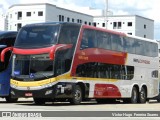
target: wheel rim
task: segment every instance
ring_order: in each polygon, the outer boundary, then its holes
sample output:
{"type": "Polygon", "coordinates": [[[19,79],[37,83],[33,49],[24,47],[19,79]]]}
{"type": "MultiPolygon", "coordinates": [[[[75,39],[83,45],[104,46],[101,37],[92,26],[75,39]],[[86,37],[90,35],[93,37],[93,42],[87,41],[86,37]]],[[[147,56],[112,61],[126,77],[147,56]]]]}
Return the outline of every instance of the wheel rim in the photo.
{"type": "Polygon", "coordinates": [[[134,103],[137,103],[137,93],[135,89],[133,92],[133,94],[132,99],[134,103]]]}
{"type": "Polygon", "coordinates": [[[140,96],[143,101],[145,98],[145,92],[143,91],[142,90],[140,96]]]}
{"type": "Polygon", "coordinates": [[[75,95],[75,99],[76,101],[80,101],[81,97],[81,91],[80,90],[76,90],[75,95]]]}

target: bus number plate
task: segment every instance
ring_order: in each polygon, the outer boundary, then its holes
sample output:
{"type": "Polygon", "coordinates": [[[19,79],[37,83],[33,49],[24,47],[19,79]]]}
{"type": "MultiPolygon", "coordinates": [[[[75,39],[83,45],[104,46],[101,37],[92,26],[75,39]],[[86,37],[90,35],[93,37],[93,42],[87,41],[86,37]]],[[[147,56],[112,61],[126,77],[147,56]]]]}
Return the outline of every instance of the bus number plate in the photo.
{"type": "Polygon", "coordinates": [[[25,96],[28,97],[32,97],[34,95],[31,93],[25,93],[25,96]]]}

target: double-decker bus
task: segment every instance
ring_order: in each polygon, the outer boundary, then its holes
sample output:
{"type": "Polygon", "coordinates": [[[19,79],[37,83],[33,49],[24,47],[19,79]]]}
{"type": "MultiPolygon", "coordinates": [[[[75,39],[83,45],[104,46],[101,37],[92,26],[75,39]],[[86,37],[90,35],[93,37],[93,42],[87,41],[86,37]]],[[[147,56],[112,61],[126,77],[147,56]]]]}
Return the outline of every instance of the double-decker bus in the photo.
{"type": "MultiPolygon", "coordinates": [[[[11,82],[11,94],[13,98],[26,97],[33,97],[35,104],[43,104],[47,101],[55,101],[67,100],[74,104],[79,104],[84,100],[92,98],[97,100],[97,102],[103,102],[118,99],[122,99],[126,102],[135,103],[144,103],[148,100],[158,95],[159,91],[158,80],[158,68],[159,64],[158,51],[158,44],[156,41],[143,38],[130,36],[126,34],[103,29],[90,26],[73,23],[60,23],[40,23],[27,25],[21,28],[17,37],[13,50],[11,82]]],[[[3,62],[3,55],[1,55],[1,59],[3,62]]]]}
{"type": "MultiPolygon", "coordinates": [[[[11,67],[11,61],[10,59],[11,53],[9,50],[8,53],[7,51],[5,55],[4,58],[5,56],[4,62],[0,62],[0,97],[1,97],[5,98],[7,102],[16,102],[17,100],[17,98],[11,98],[10,91],[10,83],[11,69],[12,65],[11,67]]],[[[0,54],[5,48],[9,48],[8,49],[13,46],[16,38],[17,32],[13,31],[0,31],[0,54]]]]}

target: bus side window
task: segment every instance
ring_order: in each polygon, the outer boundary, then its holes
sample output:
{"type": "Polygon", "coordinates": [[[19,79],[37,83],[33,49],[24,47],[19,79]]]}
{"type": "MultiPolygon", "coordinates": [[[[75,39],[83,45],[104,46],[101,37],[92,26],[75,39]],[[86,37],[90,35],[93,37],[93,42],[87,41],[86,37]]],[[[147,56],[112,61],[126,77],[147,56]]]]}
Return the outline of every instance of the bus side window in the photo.
{"type": "Polygon", "coordinates": [[[84,30],[81,43],[81,47],[79,48],[84,49],[88,48],[88,41],[85,31],[84,30]]]}
{"type": "Polygon", "coordinates": [[[79,48],[84,49],[89,48],[93,48],[97,47],[97,40],[95,38],[95,31],[93,30],[85,29],[83,32],[82,40],[81,45],[81,47],[79,48]]]}

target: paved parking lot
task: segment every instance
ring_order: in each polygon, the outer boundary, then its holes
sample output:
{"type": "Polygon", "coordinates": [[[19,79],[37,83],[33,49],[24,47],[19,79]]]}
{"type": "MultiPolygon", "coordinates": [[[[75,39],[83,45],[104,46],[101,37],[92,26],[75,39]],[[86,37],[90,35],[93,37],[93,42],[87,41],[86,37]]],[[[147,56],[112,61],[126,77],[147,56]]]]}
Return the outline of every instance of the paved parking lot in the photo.
{"type": "MultiPolygon", "coordinates": [[[[1,112],[8,111],[18,111],[22,112],[29,111],[65,111],[106,111],[106,115],[108,111],[113,111],[113,113],[117,113],[117,111],[124,111],[124,113],[130,111],[160,111],[160,104],[153,100],[148,103],[144,104],[125,104],[120,102],[107,104],[98,104],[94,101],[84,102],[80,105],[70,105],[70,104],[66,102],[66,103],[55,102],[55,103],[50,102],[40,106],[34,104],[32,99],[30,98],[28,99],[18,99],[20,100],[16,103],[5,103],[5,99],[0,99],[0,110],[1,112]]],[[[73,112],[70,112],[69,114],[70,117],[65,117],[65,120],[69,120],[73,119],[80,120],[84,119],[86,120],[90,119],[95,120],[103,120],[110,119],[117,120],[115,119],[121,120],[119,119],[124,119],[128,120],[128,117],[123,118],[121,117],[110,117],[112,118],[106,117],[96,117],[95,118],[96,114],[95,112],[94,117],[85,118],[77,117],[71,117],[72,116],[71,113],[73,112]]],[[[64,117],[56,117],[52,120],[64,120],[64,117]]],[[[160,119],[159,117],[149,117],[148,120],[151,120],[160,119]]],[[[138,117],[137,120],[141,120],[145,118],[142,117],[138,117]]],[[[34,118],[34,120],[36,119],[39,120],[43,118],[34,118]]],[[[135,120],[136,119],[132,117],[129,119],[131,119],[135,120]]],[[[51,118],[44,118],[47,119],[53,119],[51,118]]],[[[90,113],[88,112],[88,114],[92,114],[94,113],[90,113]]],[[[15,119],[20,119],[19,117],[15,119]]],[[[61,114],[63,114],[62,116],[67,113],[61,114]]],[[[97,116],[99,113],[97,112],[97,116]]],[[[54,115],[55,112],[53,112],[54,115]]]]}

